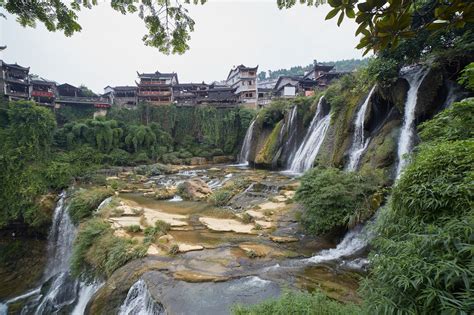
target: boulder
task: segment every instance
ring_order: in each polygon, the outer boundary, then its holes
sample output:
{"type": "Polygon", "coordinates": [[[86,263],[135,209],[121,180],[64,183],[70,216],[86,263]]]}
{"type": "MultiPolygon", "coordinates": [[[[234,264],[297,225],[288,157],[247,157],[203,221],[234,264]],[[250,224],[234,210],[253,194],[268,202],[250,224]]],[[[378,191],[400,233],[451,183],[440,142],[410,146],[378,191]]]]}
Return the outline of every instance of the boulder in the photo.
{"type": "Polygon", "coordinates": [[[181,183],[178,187],[178,194],[184,199],[197,201],[204,200],[213,193],[212,191],[206,183],[202,179],[198,178],[194,178],[181,183]]]}
{"type": "Polygon", "coordinates": [[[212,159],[213,164],[221,164],[233,162],[236,159],[232,156],[214,156],[212,159]]]}
{"type": "Polygon", "coordinates": [[[203,165],[207,164],[207,162],[206,158],[202,157],[194,157],[190,159],[190,165],[194,165],[192,166],[199,165],[203,165]]]}

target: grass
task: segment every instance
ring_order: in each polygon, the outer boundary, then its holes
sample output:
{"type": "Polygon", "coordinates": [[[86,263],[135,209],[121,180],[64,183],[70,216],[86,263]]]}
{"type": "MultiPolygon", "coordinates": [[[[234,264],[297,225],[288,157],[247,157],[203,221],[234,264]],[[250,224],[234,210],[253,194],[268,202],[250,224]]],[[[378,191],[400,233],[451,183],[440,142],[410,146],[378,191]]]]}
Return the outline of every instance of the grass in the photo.
{"type": "Polygon", "coordinates": [[[321,292],[308,293],[304,292],[286,291],[279,298],[267,300],[255,305],[235,305],[232,309],[232,313],[235,315],[285,315],[289,314],[302,315],[346,315],[361,314],[362,312],[359,306],[352,304],[343,304],[329,299],[326,295],[321,292]]]}

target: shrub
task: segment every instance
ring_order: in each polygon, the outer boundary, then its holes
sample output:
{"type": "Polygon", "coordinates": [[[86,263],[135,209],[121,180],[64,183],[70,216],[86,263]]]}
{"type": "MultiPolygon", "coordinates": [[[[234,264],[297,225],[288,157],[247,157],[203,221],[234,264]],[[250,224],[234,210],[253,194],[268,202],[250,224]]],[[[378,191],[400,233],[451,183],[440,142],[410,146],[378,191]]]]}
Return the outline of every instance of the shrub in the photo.
{"type": "Polygon", "coordinates": [[[144,239],[144,243],[147,243],[154,242],[156,238],[166,234],[168,233],[170,229],[170,225],[167,223],[163,221],[159,220],[157,220],[154,227],[149,227],[145,228],[144,233],[145,237],[144,239]]]}
{"type": "Polygon", "coordinates": [[[331,231],[335,228],[345,227],[349,222],[350,217],[358,213],[361,221],[367,219],[375,210],[379,205],[374,205],[372,201],[372,197],[377,190],[380,180],[375,176],[371,174],[363,175],[359,173],[347,172],[334,168],[316,168],[305,173],[301,180],[301,185],[298,189],[294,198],[304,206],[305,211],[302,215],[302,222],[305,228],[312,233],[323,234],[331,231]]]}
{"type": "Polygon", "coordinates": [[[232,313],[235,315],[277,315],[296,314],[319,315],[348,315],[361,314],[362,312],[359,306],[352,304],[343,304],[330,299],[326,295],[321,292],[308,293],[302,292],[286,291],[278,299],[270,299],[259,304],[247,306],[241,305],[237,305],[232,308],[232,313]]]}
{"type": "Polygon", "coordinates": [[[451,108],[445,110],[438,114],[431,120],[425,122],[419,126],[419,135],[423,141],[447,141],[469,139],[474,137],[474,98],[470,98],[457,103],[453,103],[451,108]]]}
{"type": "Polygon", "coordinates": [[[214,205],[217,206],[225,206],[233,196],[233,192],[231,190],[225,189],[219,189],[214,192],[209,198],[209,202],[214,205]]]}
{"type": "Polygon", "coordinates": [[[472,137],[472,123],[466,113],[461,114],[468,106],[464,102],[438,115],[431,121],[423,124],[421,136],[428,142],[422,143],[414,157],[412,164],[407,167],[395,187],[389,207],[382,213],[377,221],[371,257],[372,269],[370,276],[362,285],[362,292],[365,298],[369,313],[428,314],[468,314],[472,311],[473,303],[472,289],[474,285],[474,270],[472,256],[474,228],[473,188],[474,172],[474,141],[472,137]]]}
{"type": "Polygon", "coordinates": [[[99,277],[108,277],[117,269],[133,259],[146,256],[146,248],[129,239],[120,238],[113,235],[113,229],[111,229],[108,223],[100,219],[94,218],[84,223],[79,231],[74,244],[73,253],[71,260],[71,270],[74,275],[89,280],[99,277]]]}
{"type": "Polygon", "coordinates": [[[423,314],[446,313],[468,314],[473,307],[472,291],[474,275],[472,260],[472,235],[474,235],[474,211],[472,207],[473,193],[472,185],[474,170],[474,140],[465,140],[451,143],[442,143],[422,148],[411,165],[407,168],[394,189],[391,206],[379,220],[376,232],[379,236],[374,242],[374,253],[371,259],[373,266],[371,276],[364,284],[363,291],[368,303],[369,309],[372,313],[390,313],[395,312],[423,314]]]}
{"type": "Polygon", "coordinates": [[[169,255],[173,256],[178,254],[179,252],[179,246],[176,244],[174,244],[169,248],[168,253],[169,255]]]}
{"type": "Polygon", "coordinates": [[[126,231],[132,233],[137,233],[141,231],[141,229],[140,225],[131,225],[126,227],[126,231]]]}
{"type": "Polygon", "coordinates": [[[129,164],[130,155],[127,151],[120,149],[116,149],[118,148],[112,150],[109,154],[105,156],[105,160],[106,162],[111,164],[112,165],[124,166],[129,164]]]}
{"type": "Polygon", "coordinates": [[[93,189],[81,189],[75,192],[71,198],[69,209],[69,213],[72,219],[75,224],[79,223],[80,220],[87,217],[91,215],[94,210],[96,210],[100,203],[106,198],[112,195],[113,191],[109,189],[101,188],[97,188],[93,189]]]}
{"type": "Polygon", "coordinates": [[[249,224],[253,222],[254,220],[254,218],[250,215],[248,213],[244,212],[241,217],[241,221],[246,224],[249,224]]]}

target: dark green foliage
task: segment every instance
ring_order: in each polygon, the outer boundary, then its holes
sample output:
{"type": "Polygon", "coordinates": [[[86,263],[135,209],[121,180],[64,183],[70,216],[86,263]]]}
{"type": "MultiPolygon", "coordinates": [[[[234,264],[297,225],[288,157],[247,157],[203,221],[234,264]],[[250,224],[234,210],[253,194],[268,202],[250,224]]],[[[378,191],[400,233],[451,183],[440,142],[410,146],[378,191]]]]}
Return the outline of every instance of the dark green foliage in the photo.
{"type": "Polygon", "coordinates": [[[260,111],[257,117],[257,121],[258,125],[264,128],[272,128],[280,121],[284,118],[284,114],[291,105],[290,101],[281,100],[271,101],[271,104],[260,111]]]}
{"type": "Polygon", "coordinates": [[[400,66],[396,59],[388,58],[373,58],[369,63],[368,68],[368,72],[369,76],[375,79],[380,86],[385,87],[389,86],[395,82],[399,75],[400,66]]]}
{"type": "Polygon", "coordinates": [[[362,310],[359,306],[352,304],[343,304],[328,298],[324,293],[320,292],[308,293],[304,292],[286,291],[278,299],[270,299],[259,304],[247,306],[241,305],[237,305],[233,307],[232,312],[235,315],[285,315],[289,314],[308,315],[349,315],[362,314],[362,310]]]}
{"type": "Polygon", "coordinates": [[[380,199],[374,194],[378,191],[379,179],[371,174],[362,174],[351,172],[347,172],[334,168],[315,168],[305,173],[301,180],[301,185],[298,189],[295,196],[295,200],[299,202],[304,206],[305,210],[302,215],[301,220],[305,228],[309,231],[316,234],[323,234],[331,231],[335,228],[344,228],[352,221],[353,224],[363,221],[370,217],[380,204],[380,199]],[[357,217],[359,220],[351,220],[351,217],[357,217]]]}
{"type": "Polygon", "coordinates": [[[98,218],[94,218],[85,222],[79,231],[74,244],[73,253],[71,260],[71,270],[74,276],[80,276],[85,279],[90,280],[97,278],[109,277],[115,270],[124,265],[129,261],[146,255],[146,248],[131,240],[117,237],[113,235],[113,230],[108,223],[98,218]]]}
{"type": "Polygon", "coordinates": [[[419,126],[419,135],[423,141],[442,141],[461,140],[474,138],[474,98],[470,98],[457,103],[452,104],[451,108],[447,109],[436,115],[434,119],[428,121],[419,126]]]}
{"type": "Polygon", "coordinates": [[[375,231],[378,236],[373,243],[375,249],[371,258],[373,266],[370,276],[364,283],[362,290],[370,313],[429,314],[470,314],[474,306],[473,288],[474,284],[473,238],[474,232],[474,141],[472,137],[472,101],[454,104],[452,109],[446,110],[422,126],[421,136],[425,140],[394,188],[391,202],[379,218],[375,231]]]}
{"type": "Polygon", "coordinates": [[[75,192],[71,198],[69,206],[69,213],[73,222],[77,224],[83,219],[91,215],[97,208],[102,201],[113,194],[113,190],[102,188],[98,188],[96,189],[82,189],[75,192]]]}
{"type": "Polygon", "coordinates": [[[466,66],[462,71],[460,76],[458,80],[458,83],[464,85],[467,89],[472,90],[474,90],[474,62],[472,62],[466,66]]]}
{"type": "Polygon", "coordinates": [[[126,227],[126,231],[132,233],[137,233],[141,231],[141,229],[140,225],[131,225],[126,227]]]}
{"type": "Polygon", "coordinates": [[[214,155],[233,154],[237,152],[247,129],[254,115],[253,111],[244,108],[226,109],[217,109],[213,107],[178,107],[174,105],[154,107],[141,103],[136,110],[132,111],[124,109],[111,111],[107,117],[118,121],[124,130],[126,149],[131,152],[141,149],[143,145],[150,156],[155,156],[166,163],[173,163],[180,159],[187,159],[194,156],[210,157],[214,155]]]}
{"type": "Polygon", "coordinates": [[[0,227],[4,226],[13,221],[23,221],[31,225],[38,227],[49,222],[49,218],[38,207],[34,202],[39,195],[45,193],[50,186],[61,185],[56,181],[49,183],[45,177],[45,173],[52,178],[56,178],[55,172],[51,170],[44,170],[45,164],[51,155],[52,138],[55,125],[54,117],[48,109],[37,106],[31,102],[13,102],[1,110],[5,119],[3,126],[0,130],[0,187],[0,227]]]}

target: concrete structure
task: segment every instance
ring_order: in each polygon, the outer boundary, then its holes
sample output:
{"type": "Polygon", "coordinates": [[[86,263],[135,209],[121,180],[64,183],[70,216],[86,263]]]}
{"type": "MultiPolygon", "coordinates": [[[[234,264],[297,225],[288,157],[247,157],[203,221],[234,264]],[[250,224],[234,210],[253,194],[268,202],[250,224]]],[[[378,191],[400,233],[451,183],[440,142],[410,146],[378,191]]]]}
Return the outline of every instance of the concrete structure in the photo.
{"type": "Polygon", "coordinates": [[[31,86],[29,80],[29,67],[23,67],[17,64],[8,64],[1,60],[0,61],[0,94],[7,98],[7,99],[11,101],[16,100],[29,100],[30,98],[31,86]]]}
{"type": "Polygon", "coordinates": [[[141,74],[137,72],[140,82],[136,83],[138,87],[137,98],[138,96],[138,102],[145,102],[154,105],[160,105],[169,104],[173,102],[173,86],[179,83],[178,81],[178,77],[176,73],[160,73],[158,70],[154,73],[141,73],[141,74]]]}
{"type": "Polygon", "coordinates": [[[235,93],[239,102],[244,103],[251,107],[256,107],[257,103],[258,94],[257,93],[257,76],[258,66],[254,67],[247,67],[243,65],[239,65],[231,70],[230,71],[226,80],[226,85],[234,89],[235,89],[235,93]]]}

